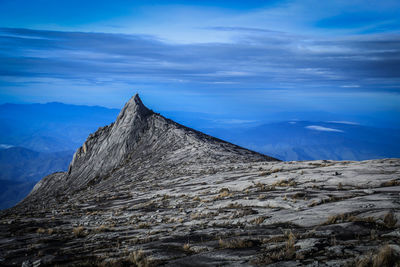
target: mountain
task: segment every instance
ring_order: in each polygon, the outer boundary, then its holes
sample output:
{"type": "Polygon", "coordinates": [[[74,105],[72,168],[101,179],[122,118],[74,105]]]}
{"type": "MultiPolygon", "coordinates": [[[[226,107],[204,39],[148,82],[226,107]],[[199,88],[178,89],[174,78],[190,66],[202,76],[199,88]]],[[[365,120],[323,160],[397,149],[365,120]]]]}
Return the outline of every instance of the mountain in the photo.
{"type": "Polygon", "coordinates": [[[0,265],[5,266],[188,266],[245,266],[274,264],[278,266],[325,265],[329,266],[360,265],[391,266],[400,260],[400,248],[397,244],[400,216],[398,197],[400,190],[400,159],[386,159],[357,162],[343,161],[339,162],[322,160],[317,161],[283,162],[207,135],[174,122],[146,108],[136,94],[122,109],[115,122],[92,133],[74,155],[67,172],[54,173],[42,179],[25,199],[14,207],[0,212],[0,265]]]}
{"type": "Polygon", "coordinates": [[[54,102],[45,104],[6,104],[0,105],[0,144],[4,144],[27,148],[35,151],[44,152],[54,152],[72,150],[76,150],[86,138],[88,134],[94,131],[100,126],[111,123],[118,113],[118,110],[94,106],[83,106],[63,104],[54,102]]]}
{"type": "Polygon", "coordinates": [[[6,209],[12,207],[27,196],[33,188],[37,182],[35,181],[24,181],[4,180],[0,180],[0,209],[6,209]]]}
{"type": "Polygon", "coordinates": [[[180,164],[212,164],[216,162],[239,162],[275,160],[276,159],[248,150],[204,134],[171,121],[145,107],[137,94],[126,103],[126,104],[119,114],[115,122],[107,126],[98,129],[95,133],[90,135],[80,148],[76,151],[70,164],[65,179],[61,178],[57,174],[58,180],[65,180],[65,184],[57,183],[57,188],[47,188],[47,182],[51,177],[41,180],[26,201],[32,201],[32,196],[39,192],[39,198],[43,199],[42,192],[37,189],[43,186],[45,191],[58,192],[68,192],[85,188],[107,180],[115,185],[124,182],[120,177],[117,181],[109,178],[114,174],[136,172],[144,166],[151,165],[155,170],[159,168],[159,173],[168,172],[168,169],[180,164]],[[162,165],[157,164],[162,161],[162,165]]]}
{"type": "Polygon", "coordinates": [[[371,127],[345,122],[286,121],[284,122],[271,123],[253,127],[221,129],[214,128],[205,130],[210,134],[259,152],[268,154],[283,160],[315,160],[319,159],[334,160],[362,160],[383,158],[400,157],[400,130],[371,127]]]}
{"type": "Polygon", "coordinates": [[[73,154],[73,151],[65,151],[50,153],[39,152],[19,147],[12,147],[5,149],[0,149],[0,209],[8,208],[11,207],[27,196],[35,184],[43,177],[49,174],[59,171],[66,171],[73,154]]]}
{"type": "Polygon", "coordinates": [[[0,180],[29,181],[37,182],[43,177],[54,172],[66,170],[73,155],[73,151],[65,151],[50,153],[39,152],[20,147],[13,147],[6,149],[0,149],[0,169],[2,170],[0,174],[0,180]]]}

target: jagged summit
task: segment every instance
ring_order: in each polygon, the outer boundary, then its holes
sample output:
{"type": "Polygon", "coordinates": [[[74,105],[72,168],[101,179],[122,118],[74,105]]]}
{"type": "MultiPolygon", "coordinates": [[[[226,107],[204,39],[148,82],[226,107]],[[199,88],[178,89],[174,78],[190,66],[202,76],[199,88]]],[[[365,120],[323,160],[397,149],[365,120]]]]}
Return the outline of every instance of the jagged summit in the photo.
{"type": "Polygon", "coordinates": [[[121,111],[120,112],[116,120],[116,124],[125,123],[123,124],[128,124],[132,123],[135,116],[139,116],[143,117],[153,113],[153,112],[146,107],[142,102],[139,96],[139,94],[135,94],[125,105],[121,111]]]}
{"type": "MultiPolygon", "coordinates": [[[[207,164],[218,162],[238,162],[267,161],[276,159],[251,151],[207,135],[179,124],[160,115],[147,108],[142,102],[137,93],[127,102],[117,117],[116,121],[107,126],[99,128],[96,132],[90,135],[81,147],[77,149],[70,164],[68,171],[58,184],[52,191],[65,192],[71,192],[85,188],[89,185],[96,185],[114,175],[116,171],[120,171],[122,177],[129,177],[128,173],[144,167],[155,166],[166,169],[176,166],[190,163],[207,164]]],[[[37,191],[45,181],[41,181],[34,189],[33,193],[37,191]]]]}
{"type": "Polygon", "coordinates": [[[134,149],[135,145],[140,138],[140,135],[144,132],[147,125],[147,117],[154,113],[144,106],[138,94],[135,94],[125,105],[119,114],[115,122],[107,126],[98,129],[95,133],[90,135],[81,147],[77,150],[69,167],[67,180],[71,182],[70,187],[75,188],[83,185],[95,178],[103,177],[108,174],[114,169],[119,166],[130,152],[134,149]]]}

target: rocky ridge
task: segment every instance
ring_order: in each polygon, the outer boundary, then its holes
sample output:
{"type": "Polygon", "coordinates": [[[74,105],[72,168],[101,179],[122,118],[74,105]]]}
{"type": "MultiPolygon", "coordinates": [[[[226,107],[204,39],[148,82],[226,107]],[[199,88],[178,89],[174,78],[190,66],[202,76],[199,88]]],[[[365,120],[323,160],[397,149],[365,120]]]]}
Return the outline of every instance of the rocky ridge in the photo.
{"type": "Polygon", "coordinates": [[[136,94],[123,108],[115,123],[98,130],[76,152],[67,173],[56,173],[42,179],[27,198],[15,207],[0,213],[0,265],[9,266],[21,265],[28,266],[149,266],[153,265],[172,266],[256,266],[260,265],[281,266],[373,266],[392,266],[399,264],[400,254],[399,238],[400,200],[400,159],[386,159],[357,162],[341,161],[280,162],[273,158],[250,151],[177,124],[146,108],[136,94]]]}

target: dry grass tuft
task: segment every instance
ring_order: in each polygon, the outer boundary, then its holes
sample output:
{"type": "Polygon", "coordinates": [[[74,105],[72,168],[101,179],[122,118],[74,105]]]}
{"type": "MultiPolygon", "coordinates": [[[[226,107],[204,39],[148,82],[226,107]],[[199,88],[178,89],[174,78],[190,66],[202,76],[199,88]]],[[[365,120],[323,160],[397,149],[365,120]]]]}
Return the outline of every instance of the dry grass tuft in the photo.
{"type": "Polygon", "coordinates": [[[243,205],[238,203],[239,202],[232,202],[234,203],[229,203],[227,206],[227,208],[234,209],[238,209],[243,208],[243,205]]]}
{"type": "Polygon", "coordinates": [[[271,185],[271,186],[258,182],[259,183],[255,184],[255,186],[258,190],[258,191],[262,192],[271,191],[275,190],[275,187],[271,185]]]}
{"type": "Polygon", "coordinates": [[[376,219],[376,218],[369,216],[371,217],[359,217],[349,214],[342,213],[344,214],[339,214],[331,216],[329,216],[325,222],[321,225],[327,225],[339,223],[348,222],[361,222],[375,224],[379,224],[376,219]]]}
{"type": "Polygon", "coordinates": [[[95,229],[95,232],[99,233],[101,232],[105,232],[109,230],[109,228],[105,225],[104,224],[100,226],[95,229]]]}
{"type": "Polygon", "coordinates": [[[340,181],[338,185],[338,190],[343,190],[343,185],[340,181]]]}
{"type": "Polygon", "coordinates": [[[258,196],[259,201],[260,200],[263,200],[267,198],[267,195],[262,194],[258,196]]]}
{"type": "Polygon", "coordinates": [[[86,234],[85,230],[83,226],[81,226],[73,228],[73,233],[75,237],[82,237],[86,236],[86,234]]]}
{"type": "Polygon", "coordinates": [[[394,228],[396,226],[397,220],[393,213],[391,212],[387,213],[384,217],[384,223],[387,228],[394,228]]]}
{"type": "Polygon", "coordinates": [[[272,173],[276,173],[282,171],[282,168],[280,167],[275,167],[271,169],[270,172],[272,173]]]}
{"type": "Polygon", "coordinates": [[[153,266],[151,259],[147,256],[145,254],[142,250],[131,252],[128,258],[129,262],[133,264],[133,266],[142,267],[148,267],[153,266]]]}
{"type": "Polygon", "coordinates": [[[295,246],[296,240],[296,236],[291,232],[293,231],[289,231],[285,233],[286,239],[285,245],[278,249],[272,252],[270,252],[261,256],[256,263],[262,265],[268,264],[279,261],[284,261],[296,259],[303,259],[304,257],[301,253],[296,253],[295,246]]]}
{"type": "Polygon", "coordinates": [[[287,180],[283,179],[283,180],[278,181],[272,184],[273,187],[277,186],[280,187],[290,187],[288,186],[293,187],[297,185],[297,183],[293,180],[287,180]]]}
{"type": "Polygon", "coordinates": [[[400,180],[396,180],[395,179],[381,183],[381,187],[386,187],[395,186],[399,186],[400,184],[400,180]]]}
{"type": "Polygon", "coordinates": [[[185,243],[183,246],[183,250],[187,252],[190,252],[191,250],[191,248],[190,243],[185,243]]]}
{"type": "Polygon", "coordinates": [[[35,231],[39,234],[43,234],[46,233],[46,230],[43,228],[39,228],[35,231]]]}
{"type": "Polygon", "coordinates": [[[227,197],[233,196],[233,193],[230,193],[229,189],[227,188],[222,188],[219,192],[219,193],[215,198],[214,196],[214,200],[216,200],[227,197]]]}
{"type": "Polygon", "coordinates": [[[196,201],[201,201],[200,197],[198,196],[195,197],[191,200],[196,201]]]}
{"type": "Polygon", "coordinates": [[[143,222],[139,224],[138,227],[140,229],[146,229],[150,228],[150,224],[146,222],[143,222]]]}
{"type": "Polygon", "coordinates": [[[374,254],[372,252],[365,256],[361,259],[357,261],[356,266],[359,267],[390,267],[394,266],[395,267],[399,267],[400,265],[400,256],[390,245],[386,245],[382,247],[374,254]]]}
{"type": "Polygon", "coordinates": [[[252,221],[253,224],[257,224],[258,225],[263,223],[267,218],[268,217],[263,216],[259,216],[261,217],[258,217],[253,220],[252,221]]]}

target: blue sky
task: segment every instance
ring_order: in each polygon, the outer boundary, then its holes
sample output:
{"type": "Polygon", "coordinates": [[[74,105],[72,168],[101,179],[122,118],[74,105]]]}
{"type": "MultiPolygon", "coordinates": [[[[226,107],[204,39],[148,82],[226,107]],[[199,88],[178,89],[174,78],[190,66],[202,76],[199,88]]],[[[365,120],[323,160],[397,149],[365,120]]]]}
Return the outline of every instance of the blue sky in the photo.
{"type": "Polygon", "coordinates": [[[235,122],[267,120],[273,114],[290,114],[281,118],[309,119],[301,114],[336,114],[335,120],[359,120],[364,123],[374,122],[398,124],[400,116],[400,1],[319,1],[313,0],[275,1],[102,1],[0,0],[0,102],[46,102],[55,101],[78,104],[99,105],[119,108],[136,92],[140,93],[146,104],[159,111],[202,113],[235,122]]]}

